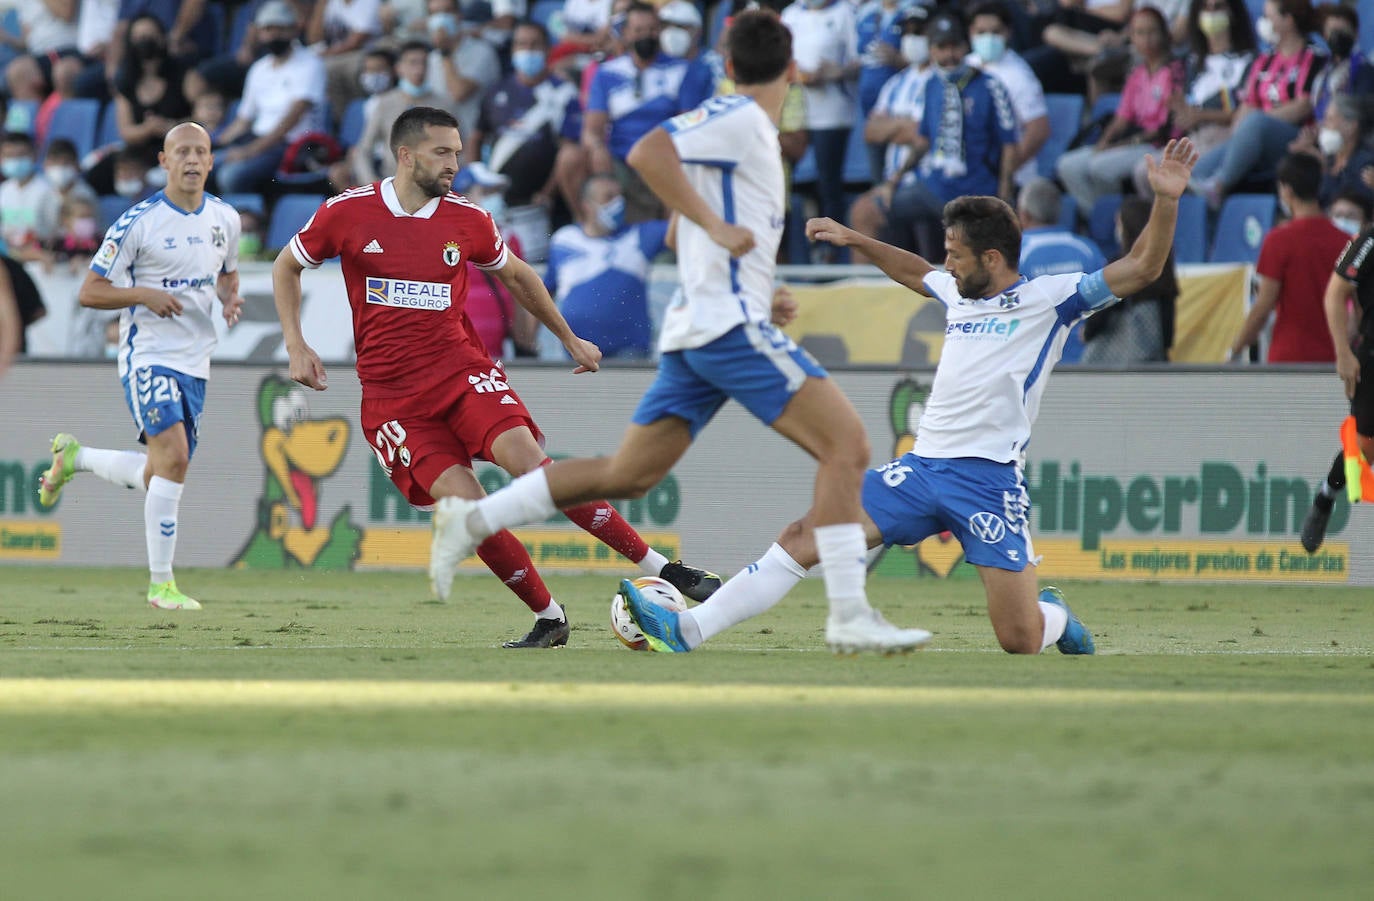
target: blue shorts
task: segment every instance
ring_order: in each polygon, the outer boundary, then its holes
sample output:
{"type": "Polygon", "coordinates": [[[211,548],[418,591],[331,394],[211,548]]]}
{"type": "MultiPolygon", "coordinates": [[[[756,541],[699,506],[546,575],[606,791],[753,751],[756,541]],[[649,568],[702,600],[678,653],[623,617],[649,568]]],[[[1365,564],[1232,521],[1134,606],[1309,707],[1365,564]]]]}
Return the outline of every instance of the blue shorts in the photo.
{"type": "Polygon", "coordinates": [[[631,420],[638,425],[649,425],[669,415],[686,420],[693,439],[728,399],[734,399],[770,427],[808,377],[825,378],[829,375],[808,352],[798,347],[788,336],[770,324],[744,323],[702,347],[665,353],[661,358],[656,379],[641,400],[631,420]]]}
{"type": "Polygon", "coordinates": [[[134,370],[122,379],[125,398],[139,432],[139,441],[146,444],[146,435],[158,435],[178,423],[184,423],[190,456],[195,452],[198,435],[198,425],[204,406],[207,381],[161,366],[152,366],[134,370]]]}
{"type": "Polygon", "coordinates": [[[863,509],[879,528],[885,545],[913,545],[930,536],[949,530],[959,541],[970,564],[1018,572],[1035,561],[1028,525],[1029,499],[1018,465],[979,458],[924,458],[909,452],[898,459],[866,473],[862,493],[863,509]]]}

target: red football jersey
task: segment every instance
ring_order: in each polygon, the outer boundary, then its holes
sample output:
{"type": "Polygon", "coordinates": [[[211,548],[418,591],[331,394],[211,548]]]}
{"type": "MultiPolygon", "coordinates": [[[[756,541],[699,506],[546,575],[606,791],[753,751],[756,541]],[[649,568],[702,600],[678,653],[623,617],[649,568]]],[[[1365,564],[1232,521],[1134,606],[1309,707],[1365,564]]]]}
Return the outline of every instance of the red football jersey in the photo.
{"type": "Polygon", "coordinates": [[[352,189],[327,200],[291,241],[292,253],[303,266],[314,268],[333,256],[340,256],[352,315],[358,374],[366,394],[376,397],[410,395],[473,365],[491,365],[464,309],[468,285],[467,261],[482,269],[501,269],[507,262],[507,249],[493,220],[485,210],[453,193],[434,199],[412,215],[402,210],[390,178],[381,182],[352,189]]]}

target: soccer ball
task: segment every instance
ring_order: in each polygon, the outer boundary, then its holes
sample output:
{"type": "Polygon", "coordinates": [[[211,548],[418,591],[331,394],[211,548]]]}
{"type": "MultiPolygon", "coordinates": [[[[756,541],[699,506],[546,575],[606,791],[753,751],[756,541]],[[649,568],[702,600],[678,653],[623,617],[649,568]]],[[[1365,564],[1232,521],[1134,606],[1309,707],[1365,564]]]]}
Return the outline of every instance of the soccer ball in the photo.
{"type": "MultiPolygon", "coordinates": [[[[613,598],[611,604],[611,630],[622,644],[629,649],[639,651],[648,651],[649,647],[647,640],[634,622],[625,606],[623,598],[617,593],[613,598]]],[[[672,584],[658,577],[646,576],[632,580],[646,600],[679,613],[686,611],[687,605],[682,596],[672,584]]]]}

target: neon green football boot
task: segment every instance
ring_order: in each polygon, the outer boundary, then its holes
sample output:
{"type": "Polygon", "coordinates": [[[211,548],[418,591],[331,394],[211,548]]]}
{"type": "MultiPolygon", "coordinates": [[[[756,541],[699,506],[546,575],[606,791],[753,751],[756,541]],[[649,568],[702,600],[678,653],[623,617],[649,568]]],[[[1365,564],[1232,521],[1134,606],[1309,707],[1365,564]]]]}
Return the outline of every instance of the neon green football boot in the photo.
{"type": "Polygon", "coordinates": [[[66,433],[60,433],[54,437],[52,444],[53,461],[51,467],[40,476],[39,501],[42,506],[51,507],[56,503],[65,484],[71,480],[75,473],[74,464],[76,455],[80,448],[80,444],[74,436],[66,433]]]}
{"type": "Polygon", "coordinates": [[[178,590],[174,579],[166,582],[150,584],[148,592],[148,602],[152,607],[168,610],[201,610],[200,603],[178,590]]]}

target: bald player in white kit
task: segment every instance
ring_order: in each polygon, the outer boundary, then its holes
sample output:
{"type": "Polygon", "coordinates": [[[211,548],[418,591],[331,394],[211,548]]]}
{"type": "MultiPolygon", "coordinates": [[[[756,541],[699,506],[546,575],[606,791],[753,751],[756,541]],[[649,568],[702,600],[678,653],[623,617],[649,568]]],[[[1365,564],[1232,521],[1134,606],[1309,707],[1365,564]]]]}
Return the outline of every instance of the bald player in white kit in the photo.
{"type": "Polygon", "coordinates": [[[75,473],[88,471],[116,485],[145,491],[144,522],[150,581],[147,598],[151,607],[192,611],[201,605],[178,589],[171,569],[178,530],[178,508],[189,462],[195,450],[212,354],[217,342],[213,319],[217,300],[228,325],[236,323],[242,306],[236,258],[241,228],[238,211],[203,189],[213,164],[210,137],[200,125],[186,121],[168,131],[158,161],[167,174],[166,188],[129,209],[111,226],[93,260],[78,297],[84,307],[120,311],[119,379],[140,440],[148,453],[82,447],[72,434],[62,433],[53,438],[53,466],[40,477],[39,500],[51,507],[75,473]]]}

